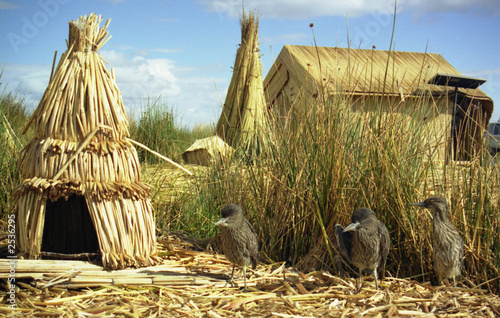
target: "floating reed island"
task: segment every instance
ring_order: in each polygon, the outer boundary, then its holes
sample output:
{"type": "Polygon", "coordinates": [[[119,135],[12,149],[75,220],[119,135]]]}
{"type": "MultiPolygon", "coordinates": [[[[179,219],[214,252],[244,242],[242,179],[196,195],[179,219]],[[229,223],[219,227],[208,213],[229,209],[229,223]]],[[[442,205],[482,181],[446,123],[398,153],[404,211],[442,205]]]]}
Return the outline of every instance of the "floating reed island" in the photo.
{"type": "Polygon", "coordinates": [[[113,71],[108,72],[98,51],[110,38],[107,30],[110,20],[100,29],[101,16],[91,14],[69,22],[69,37],[67,43],[67,50],[61,57],[54,74],[38,106],[25,128],[25,133],[30,126],[34,125],[34,137],[24,149],[20,158],[19,167],[23,181],[13,192],[14,204],[17,221],[16,237],[19,251],[34,259],[49,255],[59,257],[70,255],[96,256],[101,258],[104,267],[115,269],[131,266],[138,267],[154,265],[158,262],[156,242],[155,223],[150,202],[151,188],[141,181],[140,165],[136,151],[129,138],[128,120],[113,71]]]}

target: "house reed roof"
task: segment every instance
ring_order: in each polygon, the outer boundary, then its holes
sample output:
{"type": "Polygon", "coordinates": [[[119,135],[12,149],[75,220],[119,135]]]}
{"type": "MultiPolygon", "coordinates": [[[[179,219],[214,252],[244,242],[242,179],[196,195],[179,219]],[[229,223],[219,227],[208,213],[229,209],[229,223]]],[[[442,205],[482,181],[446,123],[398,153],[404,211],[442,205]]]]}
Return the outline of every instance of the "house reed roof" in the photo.
{"type": "MultiPolygon", "coordinates": [[[[283,88],[294,86],[296,90],[303,86],[311,95],[319,84],[326,87],[333,92],[346,92],[353,95],[378,95],[414,97],[420,97],[423,93],[438,96],[448,94],[453,97],[454,87],[428,84],[429,80],[438,73],[461,75],[458,71],[439,54],[361,49],[291,45],[285,45],[279,55],[264,81],[265,94],[272,100],[283,88]]],[[[459,88],[459,94],[484,101],[485,107],[491,115],[493,109],[493,101],[483,92],[479,89],[473,89],[459,88]]]]}

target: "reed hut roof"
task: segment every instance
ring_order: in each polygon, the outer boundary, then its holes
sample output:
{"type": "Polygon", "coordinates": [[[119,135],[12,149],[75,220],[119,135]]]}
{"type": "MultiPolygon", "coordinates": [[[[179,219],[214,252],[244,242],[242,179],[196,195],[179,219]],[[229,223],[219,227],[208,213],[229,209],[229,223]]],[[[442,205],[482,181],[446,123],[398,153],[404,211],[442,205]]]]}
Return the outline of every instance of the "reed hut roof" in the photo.
{"type": "MultiPolygon", "coordinates": [[[[325,87],[333,92],[343,92],[357,96],[366,95],[377,95],[415,97],[422,96],[423,92],[437,96],[448,94],[453,97],[454,87],[442,86],[427,84],[429,80],[438,73],[461,75],[456,69],[439,54],[361,49],[353,49],[334,47],[322,47],[291,45],[285,45],[264,80],[265,95],[271,102],[284,91],[304,89],[311,95],[316,92],[318,85],[325,87]]],[[[459,93],[474,99],[482,100],[486,111],[491,116],[493,109],[493,100],[479,89],[471,89],[459,88],[459,93]]]]}
{"type": "Polygon", "coordinates": [[[128,266],[147,266],[155,263],[156,243],[154,218],[149,200],[151,189],[141,181],[141,172],[136,150],[129,141],[128,121],[119,89],[116,85],[113,71],[108,72],[98,51],[109,39],[107,28],[110,20],[100,29],[102,18],[94,14],[69,22],[69,37],[67,43],[67,50],[62,56],[43,96],[26,127],[33,125],[35,136],[23,151],[20,161],[20,170],[24,181],[14,192],[14,197],[19,228],[16,233],[20,251],[36,259],[45,251],[64,253],[75,250],[71,242],[89,242],[80,246],[85,253],[100,250],[104,267],[121,268],[128,266]],[[79,232],[83,237],[67,238],[79,232]],[[98,243],[97,247],[93,238],[96,234],[98,243]],[[78,216],[70,216],[76,212],[78,216]]]}

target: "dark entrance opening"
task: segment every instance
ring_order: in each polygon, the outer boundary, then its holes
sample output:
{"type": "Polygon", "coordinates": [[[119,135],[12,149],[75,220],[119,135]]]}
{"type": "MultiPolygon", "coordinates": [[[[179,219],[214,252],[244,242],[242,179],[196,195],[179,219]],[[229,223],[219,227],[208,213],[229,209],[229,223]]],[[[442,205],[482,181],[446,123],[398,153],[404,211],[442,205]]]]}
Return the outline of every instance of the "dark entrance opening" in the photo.
{"type": "Polygon", "coordinates": [[[41,252],[48,252],[66,254],[91,253],[98,253],[100,250],[96,231],[92,222],[85,198],[81,196],[72,195],[67,200],[61,198],[54,202],[47,200],[41,252]]]}
{"type": "Polygon", "coordinates": [[[483,131],[485,124],[483,119],[487,117],[483,109],[481,101],[472,99],[463,95],[458,97],[458,102],[456,106],[456,111],[454,119],[454,132],[452,133],[453,139],[453,160],[464,161],[470,161],[475,156],[481,152],[481,148],[483,144],[483,131]]]}

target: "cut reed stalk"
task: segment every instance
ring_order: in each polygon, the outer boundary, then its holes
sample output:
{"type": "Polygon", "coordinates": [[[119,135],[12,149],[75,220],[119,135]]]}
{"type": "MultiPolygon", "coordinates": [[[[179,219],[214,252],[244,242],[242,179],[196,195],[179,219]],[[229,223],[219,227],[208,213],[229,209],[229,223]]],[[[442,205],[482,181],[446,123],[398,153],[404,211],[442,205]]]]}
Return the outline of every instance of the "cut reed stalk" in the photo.
{"type": "Polygon", "coordinates": [[[233,73],[224,104],[223,110],[216,127],[217,134],[228,144],[234,148],[241,148],[249,156],[257,155],[267,147],[267,136],[270,132],[266,104],[264,96],[262,74],[262,69],[258,45],[258,20],[251,11],[247,16],[244,11],[240,21],[241,25],[241,43],[237,53],[233,69],[233,73]]]}

